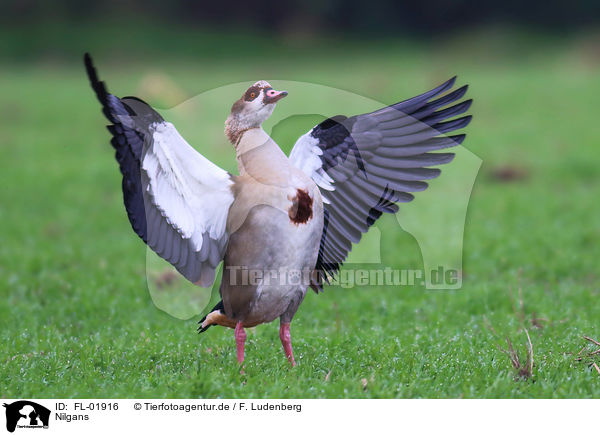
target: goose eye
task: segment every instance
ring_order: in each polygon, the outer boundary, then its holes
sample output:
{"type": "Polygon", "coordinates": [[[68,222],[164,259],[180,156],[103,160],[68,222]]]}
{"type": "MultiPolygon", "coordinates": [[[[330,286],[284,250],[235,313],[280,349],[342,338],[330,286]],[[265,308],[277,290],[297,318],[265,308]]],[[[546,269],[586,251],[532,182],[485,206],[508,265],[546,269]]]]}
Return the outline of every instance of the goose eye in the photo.
{"type": "Polygon", "coordinates": [[[256,97],[256,96],[255,92],[251,92],[250,95],[250,96],[252,99],[256,97]]]}

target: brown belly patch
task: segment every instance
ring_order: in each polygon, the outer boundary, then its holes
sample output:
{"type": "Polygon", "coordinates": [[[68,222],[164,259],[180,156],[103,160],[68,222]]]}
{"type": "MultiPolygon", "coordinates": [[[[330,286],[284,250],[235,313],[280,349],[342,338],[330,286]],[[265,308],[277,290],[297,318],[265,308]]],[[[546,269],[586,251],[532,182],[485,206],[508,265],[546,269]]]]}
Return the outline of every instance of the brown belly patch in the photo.
{"type": "Polygon", "coordinates": [[[293,223],[297,225],[306,223],[312,218],[313,212],[313,201],[306,190],[302,189],[297,189],[297,192],[295,196],[291,198],[289,198],[292,202],[292,206],[289,208],[288,213],[290,219],[293,223]]]}

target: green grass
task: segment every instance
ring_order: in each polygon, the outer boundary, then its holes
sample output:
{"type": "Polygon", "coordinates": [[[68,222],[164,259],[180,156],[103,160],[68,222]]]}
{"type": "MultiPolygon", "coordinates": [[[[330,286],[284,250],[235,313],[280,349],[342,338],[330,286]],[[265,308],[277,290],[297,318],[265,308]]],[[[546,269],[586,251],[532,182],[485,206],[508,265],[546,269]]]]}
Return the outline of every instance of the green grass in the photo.
{"type": "MultiPolygon", "coordinates": [[[[597,260],[600,256],[600,193],[597,96],[600,92],[598,59],[587,55],[585,41],[521,46],[517,55],[498,49],[502,43],[485,37],[456,40],[443,46],[419,46],[390,53],[391,40],[378,50],[365,44],[349,58],[321,53],[314,58],[296,57],[280,48],[270,54],[267,40],[252,45],[258,56],[229,57],[222,53],[209,57],[185,52],[162,63],[160,56],[137,56],[135,62],[119,63],[106,54],[96,59],[101,75],[117,95],[137,93],[144,74],[158,70],[179,86],[185,98],[231,82],[276,78],[317,83],[342,88],[389,103],[414,95],[456,73],[461,83],[470,83],[474,117],[465,146],[484,160],[468,208],[463,259],[464,282],[461,291],[427,291],[423,287],[327,289],[323,295],[308,294],[293,323],[292,334],[298,365],[292,370],[283,357],[276,323],[249,330],[245,374],[239,373],[232,331],[214,328],[199,337],[195,332],[197,317],[183,322],[156,309],[145,286],[145,245],[132,233],[122,205],[118,172],[102,118],[79,62],[71,58],[5,61],[0,78],[0,222],[0,397],[431,397],[504,398],[600,397],[600,375],[574,357],[584,344],[583,335],[600,338],[600,283],[597,260]],[[507,335],[524,358],[526,347],[522,325],[529,329],[534,351],[533,377],[517,381],[508,357],[497,349],[507,335]],[[520,169],[527,175],[511,182],[499,182],[491,174],[502,165],[520,169]],[[523,296],[524,324],[513,308],[520,286],[523,296]],[[533,314],[546,319],[541,329],[530,325],[533,314]],[[499,336],[486,327],[486,318],[499,336]]],[[[422,267],[418,243],[388,215],[376,225],[383,234],[382,257],[385,264],[398,269],[422,267]]],[[[232,152],[222,137],[205,144],[194,142],[198,149],[227,169],[233,169],[232,152]]],[[[205,113],[198,112],[220,125],[227,113],[205,113]]],[[[318,102],[322,111],[336,110],[335,101],[318,102]]],[[[160,106],[160,97],[143,93],[139,95],[160,106]]],[[[353,47],[341,44],[340,53],[349,53],[353,47]]],[[[290,138],[300,132],[293,130],[281,134],[290,138]]]]}

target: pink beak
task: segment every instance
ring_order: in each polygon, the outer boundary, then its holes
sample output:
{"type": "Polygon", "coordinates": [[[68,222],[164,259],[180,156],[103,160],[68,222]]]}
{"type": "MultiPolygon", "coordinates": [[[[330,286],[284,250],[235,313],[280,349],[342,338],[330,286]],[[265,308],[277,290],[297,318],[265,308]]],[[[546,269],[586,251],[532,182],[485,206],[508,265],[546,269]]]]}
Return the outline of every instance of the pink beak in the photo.
{"type": "Polygon", "coordinates": [[[267,104],[271,104],[275,103],[284,97],[288,95],[288,91],[277,91],[273,89],[267,89],[265,92],[265,103],[267,104]]]}

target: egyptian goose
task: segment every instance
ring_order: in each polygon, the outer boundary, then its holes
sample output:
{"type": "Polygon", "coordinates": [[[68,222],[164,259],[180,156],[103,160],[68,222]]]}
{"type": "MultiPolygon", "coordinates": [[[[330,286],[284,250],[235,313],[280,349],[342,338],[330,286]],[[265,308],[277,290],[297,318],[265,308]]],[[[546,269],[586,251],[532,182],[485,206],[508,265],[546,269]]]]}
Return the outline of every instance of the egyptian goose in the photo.
{"type": "Polygon", "coordinates": [[[370,113],[350,117],[338,116],[327,119],[299,138],[288,158],[261,127],[287,92],[274,90],[266,81],[255,82],[233,105],[225,124],[225,134],[236,150],[239,175],[232,175],[209,161],[188,144],[175,128],[147,104],[135,97],[119,98],[107,92],[105,85],[99,80],[90,56],[86,53],[84,61],[91,84],[111,125],[112,142],[123,178],[122,185],[125,207],[133,229],[143,241],[191,282],[206,288],[214,283],[216,267],[224,260],[220,293],[222,300],[199,323],[201,333],[214,324],[234,328],[239,364],[244,360],[245,329],[280,318],[280,337],[287,359],[295,366],[290,335],[290,324],[309,287],[318,292],[339,270],[352,247],[383,213],[396,213],[397,203],[412,201],[414,192],[427,189],[426,180],[438,177],[440,170],[432,167],[450,162],[455,154],[429,152],[455,146],[463,142],[465,135],[443,136],[468,125],[471,115],[448,120],[467,112],[472,100],[455,103],[465,95],[467,86],[448,92],[454,85],[455,77],[424,94],[370,113]]]}

